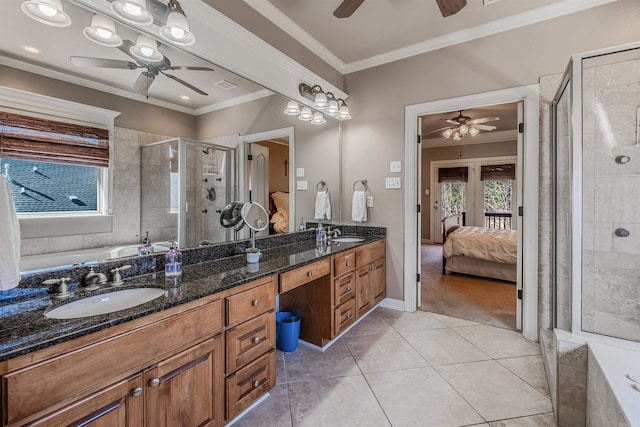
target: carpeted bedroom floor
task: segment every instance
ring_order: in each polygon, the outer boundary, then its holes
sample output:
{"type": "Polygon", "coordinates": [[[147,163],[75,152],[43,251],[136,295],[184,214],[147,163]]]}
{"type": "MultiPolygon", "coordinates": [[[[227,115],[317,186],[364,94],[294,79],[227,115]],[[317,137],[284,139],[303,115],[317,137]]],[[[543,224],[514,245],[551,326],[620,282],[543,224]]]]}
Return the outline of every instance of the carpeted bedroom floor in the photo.
{"type": "Polygon", "coordinates": [[[515,330],[516,322],[516,287],[513,283],[449,273],[442,276],[442,245],[431,245],[423,244],[421,251],[422,260],[421,279],[422,287],[421,310],[442,314],[453,317],[461,318],[488,325],[515,330]]]}

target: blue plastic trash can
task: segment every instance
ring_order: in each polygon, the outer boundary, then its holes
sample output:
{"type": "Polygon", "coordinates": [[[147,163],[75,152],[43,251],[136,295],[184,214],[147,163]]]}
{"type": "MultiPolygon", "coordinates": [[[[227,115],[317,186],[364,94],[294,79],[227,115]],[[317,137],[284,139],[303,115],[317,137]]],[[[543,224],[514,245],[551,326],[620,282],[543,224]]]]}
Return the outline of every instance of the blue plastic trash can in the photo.
{"type": "Polygon", "coordinates": [[[300,332],[300,315],[294,312],[285,311],[276,313],[276,348],[285,352],[291,352],[296,351],[300,332]]]}

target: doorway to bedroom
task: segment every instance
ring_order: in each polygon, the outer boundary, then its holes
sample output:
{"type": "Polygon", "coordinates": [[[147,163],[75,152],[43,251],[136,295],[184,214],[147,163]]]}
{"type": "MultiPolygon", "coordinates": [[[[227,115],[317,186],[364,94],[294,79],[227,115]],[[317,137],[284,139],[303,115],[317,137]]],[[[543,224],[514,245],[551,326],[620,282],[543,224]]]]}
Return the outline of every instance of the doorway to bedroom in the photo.
{"type": "Polygon", "coordinates": [[[422,189],[420,196],[423,208],[419,235],[420,247],[420,309],[480,323],[515,330],[522,328],[519,322],[517,293],[518,269],[517,211],[518,189],[522,184],[518,179],[518,124],[522,122],[520,102],[510,103],[428,115],[420,117],[422,137],[418,180],[422,189]]]}

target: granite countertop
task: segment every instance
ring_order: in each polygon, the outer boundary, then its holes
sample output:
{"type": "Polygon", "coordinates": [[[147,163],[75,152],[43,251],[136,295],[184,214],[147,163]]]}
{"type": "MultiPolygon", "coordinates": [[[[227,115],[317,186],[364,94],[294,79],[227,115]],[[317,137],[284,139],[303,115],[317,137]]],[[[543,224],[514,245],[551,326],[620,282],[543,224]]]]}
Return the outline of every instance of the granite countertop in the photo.
{"type": "Polygon", "coordinates": [[[163,271],[125,279],[125,284],[117,287],[106,285],[96,291],[88,292],[74,284],[70,285],[71,297],[59,302],[49,296],[46,287],[17,288],[13,290],[14,298],[6,299],[0,306],[0,362],[85,335],[207,296],[268,276],[281,273],[350,249],[381,239],[386,237],[367,235],[362,243],[343,243],[329,245],[324,253],[317,253],[314,239],[262,251],[262,256],[258,265],[248,265],[244,254],[182,267],[182,277],[178,279],[166,279],[163,271]],[[45,312],[54,307],[89,296],[118,290],[139,287],[155,287],[165,289],[165,295],[132,308],[107,314],[75,319],[51,319],[45,316],[45,312]]]}

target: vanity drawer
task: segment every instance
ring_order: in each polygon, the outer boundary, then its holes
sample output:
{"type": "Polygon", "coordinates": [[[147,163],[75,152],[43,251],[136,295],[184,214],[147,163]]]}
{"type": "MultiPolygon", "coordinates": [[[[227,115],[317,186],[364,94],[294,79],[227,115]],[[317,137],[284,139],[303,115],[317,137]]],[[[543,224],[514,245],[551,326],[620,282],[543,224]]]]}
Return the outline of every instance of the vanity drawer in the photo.
{"type": "Polygon", "coordinates": [[[251,319],[264,312],[275,309],[275,291],[273,287],[273,283],[270,279],[269,281],[256,287],[225,298],[226,314],[226,326],[234,326],[246,320],[251,319]]]}
{"type": "Polygon", "coordinates": [[[284,273],[280,275],[280,289],[279,293],[284,293],[295,288],[322,277],[330,274],[330,260],[327,258],[308,265],[303,266],[291,271],[284,273]]]}
{"type": "Polygon", "coordinates": [[[275,348],[266,354],[235,373],[227,377],[226,382],[226,419],[230,420],[248,407],[265,393],[269,391],[275,384],[276,358],[275,348]]]}
{"type": "Polygon", "coordinates": [[[334,305],[338,306],[344,303],[355,296],[355,273],[353,272],[334,280],[335,291],[334,305]]]}
{"type": "Polygon", "coordinates": [[[275,311],[271,311],[253,319],[248,321],[226,331],[226,373],[232,372],[273,348],[275,344],[275,311]]]}
{"type": "Polygon", "coordinates": [[[356,251],[356,263],[357,267],[361,267],[374,261],[385,256],[386,240],[380,240],[359,248],[356,251]]]}
{"type": "Polygon", "coordinates": [[[346,273],[354,270],[355,266],[355,252],[350,252],[337,256],[333,257],[333,271],[334,277],[339,277],[346,273]]]}
{"type": "Polygon", "coordinates": [[[354,323],[356,318],[355,305],[355,299],[351,299],[345,303],[335,309],[335,314],[336,336],[341,333],[354,323]]]}

